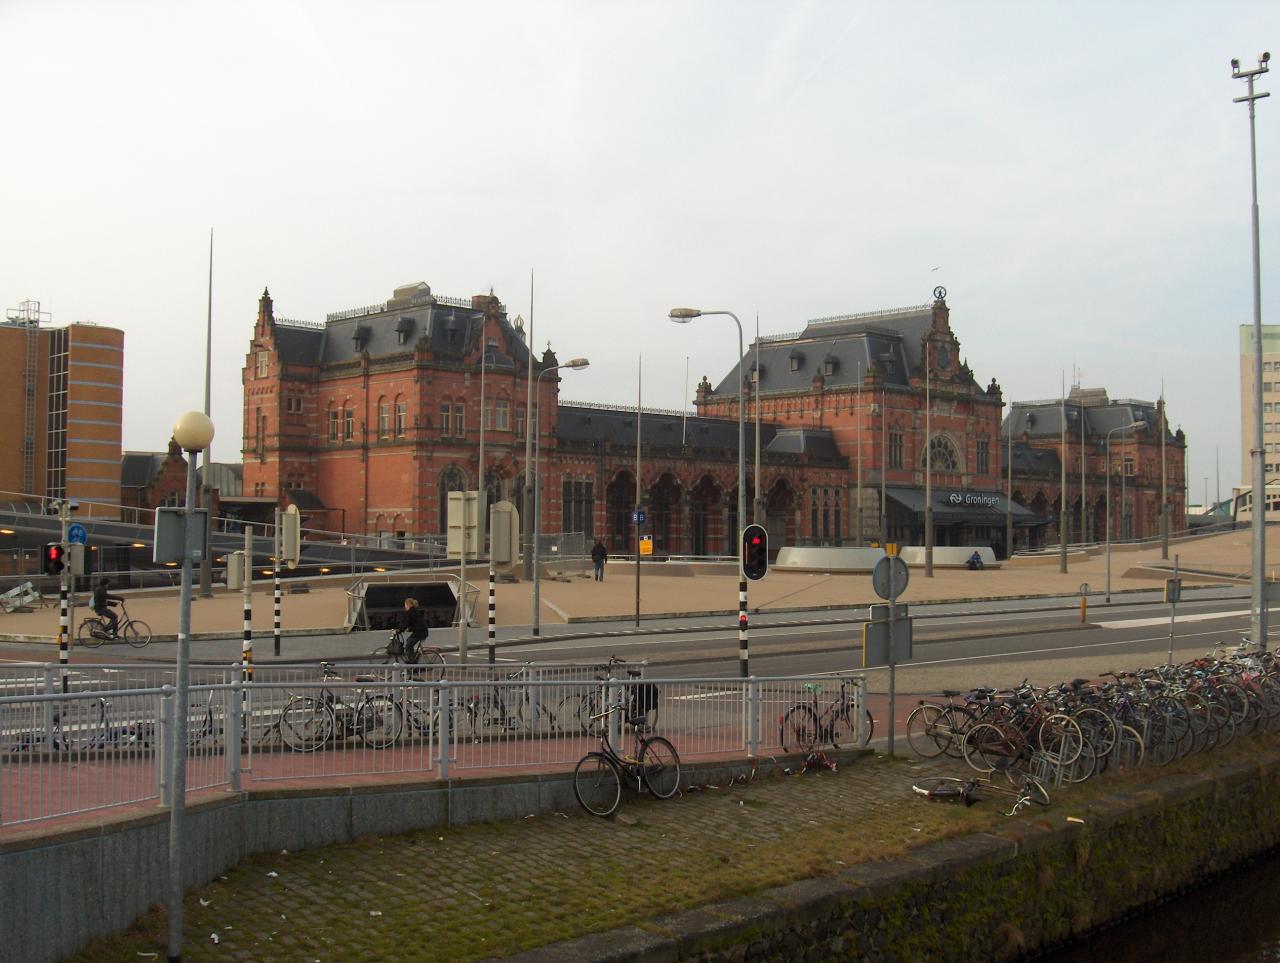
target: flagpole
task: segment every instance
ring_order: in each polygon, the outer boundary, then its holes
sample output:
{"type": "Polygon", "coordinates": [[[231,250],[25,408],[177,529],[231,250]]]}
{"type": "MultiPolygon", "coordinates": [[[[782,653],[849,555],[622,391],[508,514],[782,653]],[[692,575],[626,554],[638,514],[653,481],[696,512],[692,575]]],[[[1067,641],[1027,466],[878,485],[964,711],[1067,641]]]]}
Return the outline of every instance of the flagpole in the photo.
{"type": "MultiPolygon", "coordinates": [[[[213,228],[210,228],[207,298],[206,348],[205,388],[204,397],[204,415],[211,418],[211,370],[212,316],[213,228]]],[[[213,524],[213,518],[206,515],[207,521],[205,540],[205,546],[199,572],[199,598],[212,598],[212,578],[209,545],[213,524]]],[[[199,495],[199,504],[208,509],[208,496],[210,489],[211,444],[206,446],[201,458],[204,469],[199,495]]],[[[190,452],[188,456],[194,459],[196,455],[190,452]]]]}

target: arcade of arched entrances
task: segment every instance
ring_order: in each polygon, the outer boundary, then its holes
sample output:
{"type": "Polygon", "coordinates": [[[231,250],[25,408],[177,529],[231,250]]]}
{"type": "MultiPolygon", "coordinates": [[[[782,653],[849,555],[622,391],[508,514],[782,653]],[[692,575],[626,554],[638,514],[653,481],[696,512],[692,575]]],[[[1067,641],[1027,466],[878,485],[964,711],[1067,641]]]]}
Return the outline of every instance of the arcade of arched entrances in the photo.
{"type": "Polygon", "coordinates": [[[1092,538],[1094,542],[1104,542],[1106,538],[1107,512],[1106,499],[1101,494],[1092,505],[1092,538]]]}
{"type": "Polygon", "coordinates": [[[690,522],[689,555],[734,554],[726,538],[728,523],[725,511],[725,498],[721,485],[709,475],[703,475],[693,486],[690,493],[690,522]]]}
{"type": "Polygon", "coordinates": [[[648,490],[648,530],[653,535],[655,553],[665,555],[685,553],[684,537],[688,527],[687,510],[680,482],[670,473],[663,473],[648,490]]]}
{"type": "Polygon", "coordinates": [[[605,529],[607,533],[608,550],[612,552],[630,552],[632,548],[632,533],[634,529],[631,519],[635,498],[635,476],[628,471],[619,471],[606,488],[606,510],[605,529]]]}
{"type": "Polygon", "coordinates": [[[796,545],[796,492],[788,480],[783,477],[777,479],[768,490],[765,500],[766,525],[771,546],[796,545]]]}

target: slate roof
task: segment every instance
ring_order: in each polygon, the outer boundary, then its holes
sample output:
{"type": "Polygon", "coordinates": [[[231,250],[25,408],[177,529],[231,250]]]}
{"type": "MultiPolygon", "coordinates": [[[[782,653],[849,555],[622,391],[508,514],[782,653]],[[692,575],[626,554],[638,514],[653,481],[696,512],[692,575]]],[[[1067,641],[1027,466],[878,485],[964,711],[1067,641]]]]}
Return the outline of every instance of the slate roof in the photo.
{"type": "MultiPolygon", "coordinates": [[[[1153,403],[1133,400],[1107,401],[1102,404],[1081,404],[1068,399],[1065,404],[1067,434],[1079,436],[1079,426],[1083,417],[1086,435],[1105,439],[1106,433],[1137,421],[1146,423],[1148,433],[1158,422],[1157,406],[1153,403]]],[[[1034,439],[1056,439],[1061,437],[1064,407],[1061,401],[1046,400],[1027,402],[1012,402],[1001,427],[1001,437],[1007,438],[1012,424],[1015,439],[1025,436],[1034,439]]],[[[1170,432],[1165,438],[1172,440],[1173,436],[1170,432]]],[[[1123,434],[1118,432],[1114,437],[1118,438],[1123,434]]]]}
{"type": "MultiPolygon", "coordinates": [[[[277,318],[275,326],[278,349],[283,360],[292,364],[338,364],[356,360],[366,351],[372,358],[410,352],[419,340],[425,338],[435,356],[461,358],[475,349],[484,317],[484,309],[461,304],[459,299],[434,299],[425,285],[420,285],[424,293],[403,303],[374,305],[368,313],[341,312],[330,317],[323,326],[306,326],[277,318]]],[[[513,358],[496,351],[493,357],[494,367],[528,363],[528,350],[522,336],[502,312],[499,323],[510,345],[513,358]]]]}
{"type": "MultiPolygon", "coordinates": [[[[859,386],[872,361],[878,361],[882,377],[887,384],[908,385],[911,371],[921,366],[921,341],[932,324],[932,304],[913,307],[810,321],[799,334],[761,339],[758,346],[762,393],[808,390],[816,373],[824,372],[824,362],[833,362],[833,372],[824,379],[828,387],[859,386]],[[792,358],[798,361],[796,370],[792,370],[792,358]]],[[[740,369],[750,372],[756,365],[757,347],[754,343],[743,358],[713,390],[712,395],[736,395],[740,369]]]]}
{"type": "Polygon", "coordinates": [[[125,488],[145,488],[155,479],[168,453],[142,452],[125,452],[122,457],[121,468],[121,486],[125,488]]]}
{"type": "MultiPolygon", "coordinates": [[[[738,447],[738,420],[688,416],[686,420],[680,412],[644,410],[641,419],[641,443],[643,447],[680,447],[683,427],[685,443],[695,451],[726,449],[736,452],[738,447]]],[[[611,445],[634,448],[636,431],[634,409],[561,401],[558,406],[556,435],[559,440],[572,443],[592,443],[607,442],[611,445]]],[[[828,430],[790,429],[762,423],[761,428],[762,455],[803,455],[813,459],[843,461],[828,430]]],[[[747,423],[744,444],[746,457],[754,458],[754,423],[747,423]]]]}

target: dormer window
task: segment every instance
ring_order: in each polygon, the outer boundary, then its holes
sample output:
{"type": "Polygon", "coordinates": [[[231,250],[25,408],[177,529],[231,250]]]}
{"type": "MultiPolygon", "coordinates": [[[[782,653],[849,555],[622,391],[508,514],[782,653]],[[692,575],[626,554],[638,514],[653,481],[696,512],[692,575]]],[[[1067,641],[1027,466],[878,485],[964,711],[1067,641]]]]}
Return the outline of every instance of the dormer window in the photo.
{"type": "Polygon", "coordinates": [[[799,371],[803,366],[804,356],[802,352],[795,350],[789,354],[790,371],[799,371]]]}
{"type": "Polygon", "coordinates": [[[824,358],[823,365],[823,374],[827,377],[833,376],[838,366],[838,360],[833,354],[829,354],[824,358]]]}
{"type": "Polygon", "coordinates": [[[412,332],[413,332],[416,323],[412,317],[401,317],[396,326],[397,339],[398,343],[402,345],[407,343],[412,332]]]}
{"type": "Polygon", "coordinates": [[[362,325],[357,325],[353,331],[352,338],[356,350],[360,350],[363,346],[369,334],[369,329],[362,325]]]}

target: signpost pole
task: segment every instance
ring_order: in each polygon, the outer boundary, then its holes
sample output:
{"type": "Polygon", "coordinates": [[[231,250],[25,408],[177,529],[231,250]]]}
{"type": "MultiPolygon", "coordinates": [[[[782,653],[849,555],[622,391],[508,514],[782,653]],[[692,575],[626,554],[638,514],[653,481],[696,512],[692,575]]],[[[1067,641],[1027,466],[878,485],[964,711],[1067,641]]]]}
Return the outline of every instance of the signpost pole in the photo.
{"type": "Polygon", "coordinates": [[[1169,638],[1168,665],[1173,666],[1174,637],[1176,614],[1176,606],[1180,593],[1179,562],[1179,556],[1175,553],[1174,576],[1170,594],[1170,619],[1169,638]]]}

